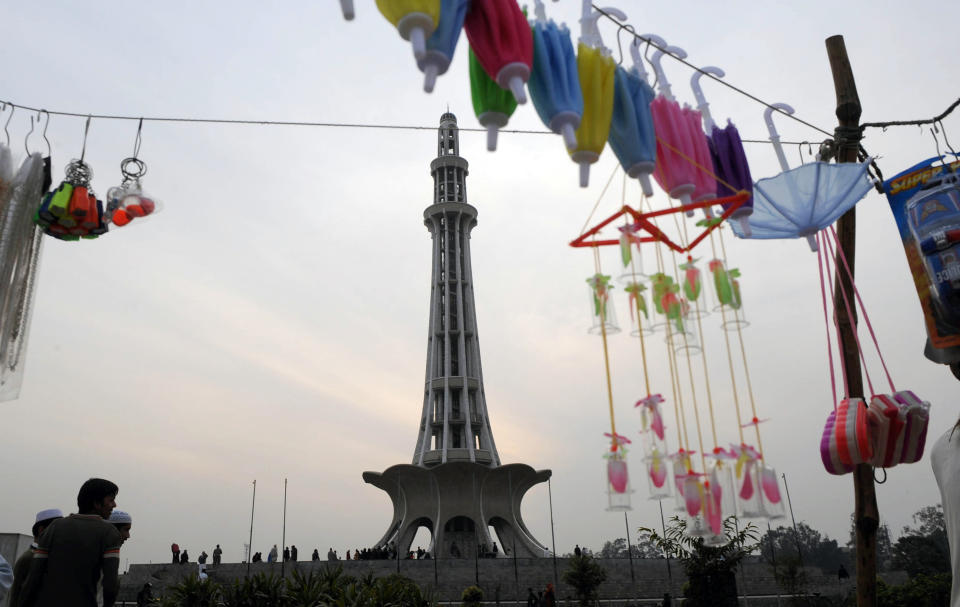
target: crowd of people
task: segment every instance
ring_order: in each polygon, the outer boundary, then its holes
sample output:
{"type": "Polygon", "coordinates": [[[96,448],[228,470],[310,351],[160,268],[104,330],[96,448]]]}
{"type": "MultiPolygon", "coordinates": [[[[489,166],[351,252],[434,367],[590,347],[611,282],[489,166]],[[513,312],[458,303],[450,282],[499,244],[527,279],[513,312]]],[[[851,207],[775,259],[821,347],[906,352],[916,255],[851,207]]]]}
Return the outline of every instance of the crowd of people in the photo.
{"type": "MultiPolygon", "coordinates": [[[[182,565],[190,562],[188,551],[185,548],[181,550],[180,546],[175,542],[171,544],[172,564],[178,564],[182,565]]],[[[220,565],[222,557],[222,550],[218,543],[212,553],[213,558],[212,565],[220,565]]],[[[201,552],[197,559],[197,564],[206,564],[210,556],[204,551],[201,552]]]]}
{"type": "Polygon", "coordinates": [[[11,607],[58,607],[66,605],[86,607],[113,607],[119,588],[119,554],[122,546],[131,536],[132,520],[131,514],[116,509],[117,485],[106,479],[92,478],[83,483],[77,495],[78,513],[66,516],[57,508],[44,509],[37,513],[32,527],[33,543],[16,561],[12,567],[0,556],[0,600],[9,590],[11,607]]]}

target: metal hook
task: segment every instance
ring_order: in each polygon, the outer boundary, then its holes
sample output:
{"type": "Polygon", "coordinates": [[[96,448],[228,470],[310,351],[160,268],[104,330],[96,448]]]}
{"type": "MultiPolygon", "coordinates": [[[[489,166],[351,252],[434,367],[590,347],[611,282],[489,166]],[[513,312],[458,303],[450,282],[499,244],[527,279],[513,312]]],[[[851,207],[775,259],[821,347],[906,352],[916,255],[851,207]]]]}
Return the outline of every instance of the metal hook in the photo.
{"type": "Polygon", "coordinates": [[[946,144],[948,148],[955,157],[957,156],[957,153],[952,146],[949,141],[947,137],[946,129],[943,127],[942,119],[938,121],[940,125],[940,130],[946,144]]]}
{"type": "Polygon", "coordinates": [[[34,131],[35,122],[33,116],[30,116],[30,129],[25,138],[24,144],[26,153],[28,157],[31,155],[28,144],[29,143],[29,139],[31,135],[34,131]]]}
{"type": "Polygon", "coordinates": [[[85,124],[82,146],[82,151],[80,161],[83,162],[85,158],[85,152],[88,134],[91,120],[92,116],[88,114],[85,124]]]}
{"type": "Polygon", "coordinates": [[[636,32],[632,25],[628,24],[618,24],[617,37],[617,42],[619,57],[616,65],[623,65],[624,56],[622,48],[621,34],[625,29],[629,33],[634,37],[636,37],[636,32]]]}
{"type": "Polygon", "coordinates": [[[141,117],[139,121],[136,135],[133,154],[133,158],[137,159],[142,140],[141,135],[142,130],[143,118],[141,117]]]}
{"type": "Polygon", "coordinates": [[[4,110],[8,105],[10,108],[10,114],[4,126],[4,130],[6,137],[6,144],[8,148],[10,145],[10,134],[8,128],[11,121],[16,108],[15,104],[9,103],[4,103],[4,110]]]}
{"type": "Polygon", "coordinates": [[[935,144],[937,156],[941,161],[942,164],[946,164],[942,156],[941,149],[940,151],[939,141],[936,135],[936,124],[930,130],[930,132],[933,137],[935,144]]]}
{"type": "Polygon", "coordinates": [[[41,119],[41,115],[45,113],[47,116],[47,120],[44,126],[43,133],[42,133],[44,141],[45,141],[48,149],[48,157],[52,156],[52,147],[50,142],[47,136],[47,130],[49,126],[50,119],[50,115],[48,111],[44,109],[40,109],[37,114],[37,123],[39,123],[41,119]]]}
{"type": "Polygon", "coordinates": [[[809,141],[804,140],[798,143],[798,154],[800,158],[801,165],[805,164],[802,153],[802,147],[805,143],[808,147],[808,155],[812,157],[813,155],[812,146],[809,141]]]}

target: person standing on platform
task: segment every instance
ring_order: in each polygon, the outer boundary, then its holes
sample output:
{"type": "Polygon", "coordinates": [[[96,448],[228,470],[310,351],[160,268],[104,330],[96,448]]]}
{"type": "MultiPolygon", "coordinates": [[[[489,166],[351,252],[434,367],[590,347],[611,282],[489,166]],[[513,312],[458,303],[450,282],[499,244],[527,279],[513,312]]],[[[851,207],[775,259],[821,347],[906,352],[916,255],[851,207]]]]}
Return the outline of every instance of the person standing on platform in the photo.
{"type": "Polygon", "coordinates": [[[294,562],[296,562],[298,558],[298,551],[296,546],[292,544],[290,551],[290,560],[294,562]]]}
{"type": "Polygon", "coordinates": [[[222,550],[218,543],[214,550],[212,555],[213,559],[213,565],[216,566],[220,564],[222,555],[222,550]]]}
{"type": "Polygon", "coordinates": [[[175,542],[171,544],[172,560],[172,564],[179,564],[180,560],[180,546],[175,542]]]}
{"type": "Polygon", "coordinates": [[[269,552],[267,562],[269,563],[273,563],[277,562],[278,558],[278,554],[277,545],[273,545],[273,546],[269,552]]]}

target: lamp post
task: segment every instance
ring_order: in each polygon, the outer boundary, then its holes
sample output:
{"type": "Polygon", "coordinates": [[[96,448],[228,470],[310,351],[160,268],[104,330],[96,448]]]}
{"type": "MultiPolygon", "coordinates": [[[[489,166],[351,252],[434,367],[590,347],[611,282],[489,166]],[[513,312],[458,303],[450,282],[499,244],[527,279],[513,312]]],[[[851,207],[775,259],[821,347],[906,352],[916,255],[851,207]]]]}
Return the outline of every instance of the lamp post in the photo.
{"type": "Polygon", "coordinates": [[[781,474],[784,483],[793,527],[795,533],[794,537],[798,552],[799,562],[801,568],[804,566],[799,534],[795,518],[785,473],[781,474]]]}

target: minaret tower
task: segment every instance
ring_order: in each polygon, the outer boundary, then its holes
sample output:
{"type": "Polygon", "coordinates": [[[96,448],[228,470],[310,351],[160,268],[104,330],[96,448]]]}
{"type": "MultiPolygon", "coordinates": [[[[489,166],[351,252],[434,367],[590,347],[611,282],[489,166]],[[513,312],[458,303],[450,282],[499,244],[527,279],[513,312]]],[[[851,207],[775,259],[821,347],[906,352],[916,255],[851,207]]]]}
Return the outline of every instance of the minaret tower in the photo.
{"type": "Polygon", "coordinates": [[[425,384],[420,430],[413,459],[415,465],[430,466],[453,461],[470,461],[494,467],[500,464],[489,421],[483,385],[473,286],[470,249],[470,232],[476,226],[477,210],[467,203],[466,180],[469,163],[459,155],[459,136],[456,117],[448,112],[441,116],[438,132],[438,154],[431,164],[434,187],[433,204],[424,211],[425,224],[432,235],[432,270],[425,384]]]}
{"type": "Polygon", "coordinates": [[[418,437],[412,463],[394,465],[382,472],[363,472],[363,480],[389,493],[395,511],[389,527],[378,543],[406,554],[419,528],[426,527],[431,535],[428,551],[435,558],[474,558],[480,551],[486,556],[542,557],[548,554],[547,548],[533,537],[521,518],[521,502],[528,489],[551,478],[550,470],[536,470],[523,463],[501,464],[490,427],[481,368],[471,262],[470,235],[477,222],[477,210],[467,203],[466,184],[469,163],[459,155],[459,137],[456,117],[447,111],[440,118],[437,156],[430,165],[434,182],[433,203],[424,212],[424,221],[432,236],[432,264],[425,382],[418,437]]]}

